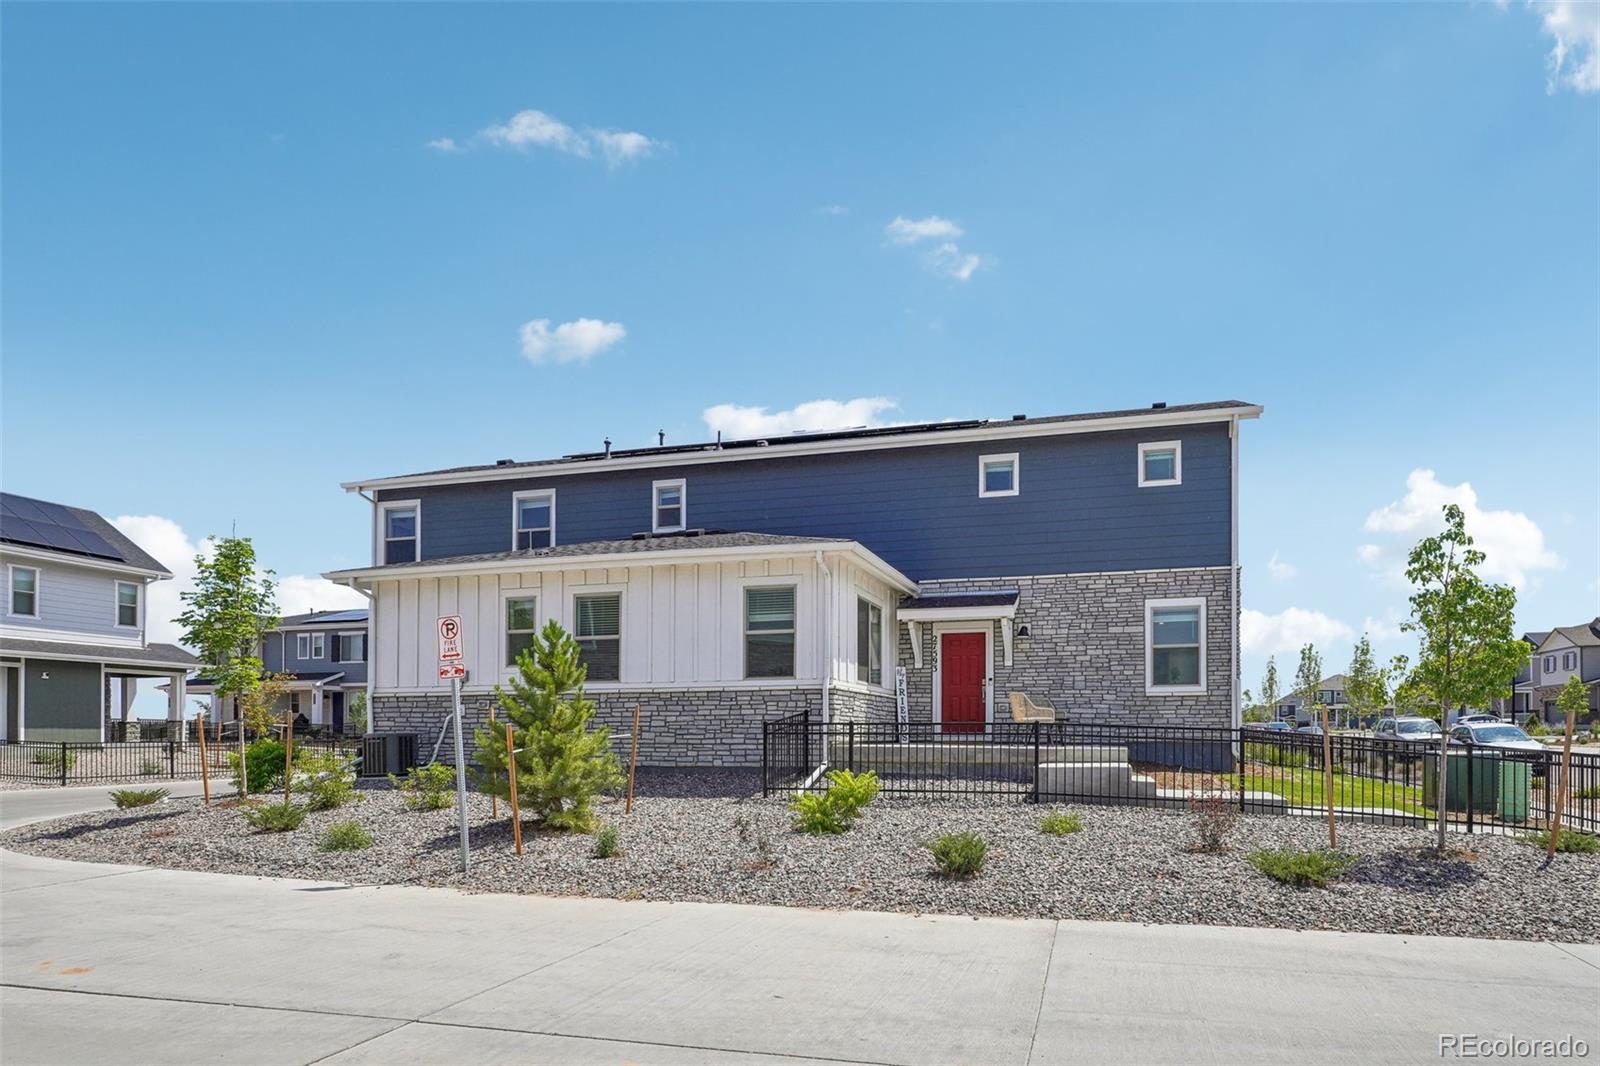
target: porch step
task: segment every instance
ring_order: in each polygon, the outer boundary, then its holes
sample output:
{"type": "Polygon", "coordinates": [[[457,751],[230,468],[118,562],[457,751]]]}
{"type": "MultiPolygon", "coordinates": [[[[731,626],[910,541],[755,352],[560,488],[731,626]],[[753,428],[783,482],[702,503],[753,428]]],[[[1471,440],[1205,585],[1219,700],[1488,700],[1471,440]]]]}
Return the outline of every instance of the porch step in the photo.
{"type": "Polygon", "coordinates": [[[1039,768],[1038,789],[1041,799],[1064,798],[1134,803],[1155,799],[1157,792],[1155,779],[1146,776],[1134,774],[1125,758],[1121,761],[1082,762],[1078,761],[1042,763],[1039,768]]]}
{"type": "MultiPolygon", "coordinates": [[[[1032,773],[1035,751],[1030,744],[997,743],[981,740],[969,742],[882,742],[857,740],[852,746],[848,740],[836,738],[829,745],[829,764],[834,768],[854,767],[856,771],[949,773],[976,767],[1004,767],[1032,773]]],[[[1042,764],[1091,764],[1127,762],[1127,748],[1119,745],[1047,745],[1040,745],[1037,756],[1042,764]]]]}

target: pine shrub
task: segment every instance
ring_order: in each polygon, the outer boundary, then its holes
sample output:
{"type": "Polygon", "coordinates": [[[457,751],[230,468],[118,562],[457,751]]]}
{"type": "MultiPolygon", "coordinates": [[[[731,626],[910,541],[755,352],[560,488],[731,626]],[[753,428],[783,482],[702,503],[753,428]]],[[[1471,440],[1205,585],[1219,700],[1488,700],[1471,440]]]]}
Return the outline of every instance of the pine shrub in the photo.
{"type": "Polygon", "coordinates": [[[966,879],[977,875],[982,869],[986,861],[987,845],[983,837],[971,831],[942,835],[927,846],[940,873],[954,879],[966,879]]]}
{"type": "Polygon", "coordinates": [[[111,790],[109,794],[118,809],[136,808],[154,804],[166,798],[170,793],[166,788],[152,788],[148,789],[121,789],[111,790]]]}
{"type": "Polygon", "coordinates": [[[353,758],[330,749],[311,753],[296,760],[295,775],[291,789],[306,796],[306,806],[313,811],[334,809],[359,798],[355,788],[356,779],[353,758]]]}
{"type": "Polygon", "coordinates": [[[791,800],[790,807],[796,816],[795,829],[810,834],[833,834],[845,832],[879,793],[881,786],[875,772],[869,771],[859,774],[846,770],[835,770],[825,775],[830,785],[824,793],[801,793],[791,800]]]}
{"type": "Polygon", "coordinates": [[[319,849],[325,851],[337,851],[360,850],[371,846],[375,842],[369,831],[355,821],[342,821],[330,825],[325,831],[319,845],[319,849]]]}
{"type": "Polygon", "coordinates": [[[608,824],[600,828],[595,835],[595,841],[593,849],[593,857],[601,859],[609,859],[619,854],[619,845],[618,832],[615,826],[608,824]]]}
{"type": "Polygon", "coordinates": [[[265,832],[282,832],[297,829],[302,823],[306,814],[306,808],[302,805],[290,803],[276,803],[245,808],[244,816],[253,828],[265,832]]]}
{"type": "Polygon", "coordinates": [[[1249,854],[1248,861],[1264,874],[1278,881],[1298,887],[1324,887],[1354,866],[1357,857],[1345,853],[1321,849],[1302,850],[1294,849],[1257,849],[1249,854]]]}

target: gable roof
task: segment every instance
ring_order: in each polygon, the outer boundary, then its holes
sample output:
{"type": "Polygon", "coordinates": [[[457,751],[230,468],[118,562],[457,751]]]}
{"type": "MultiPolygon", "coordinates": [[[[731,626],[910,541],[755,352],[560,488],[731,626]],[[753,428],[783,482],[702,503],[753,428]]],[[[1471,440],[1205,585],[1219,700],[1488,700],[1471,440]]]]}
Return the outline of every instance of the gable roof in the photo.
{"type": "Polygon", "coordinates": [[[1547,645],[1552,648],[1571,646],[1582,647],[1600,647],[1600,616],[1588,623],[1576,626],[1558,627],[1549,632],[1535,649],[1540,652],[1547,650],[1547,645]],[[1554,643],[1557,637],[1565,638],[1566,643],[1554,643]]]}
{"type": "Polygon", "coordinates": [[[154,572],[168,578],[172,573],[95,511],[0,491],[0,542],[31,550],[47,552],[68,558],[124,564],[130,568],[154,572]]]}
{"type": "Polygon", "coordinates": [[[562,456],[528,461],[504,460],[345,483],[342,487],[349,491],[562,474],[599,469],[606,470],[772,458],[786,455],[827,453],[1017,437],[1228,421],[1259,416],[1263,408],[1245,401],[1228,400],[1176,405],[1158,404],[1143,408],[1056,415],[1033,418],[1020,415],[1005,420],[976,419],[766,436],[640,448],[571,453],[562,456]]]}

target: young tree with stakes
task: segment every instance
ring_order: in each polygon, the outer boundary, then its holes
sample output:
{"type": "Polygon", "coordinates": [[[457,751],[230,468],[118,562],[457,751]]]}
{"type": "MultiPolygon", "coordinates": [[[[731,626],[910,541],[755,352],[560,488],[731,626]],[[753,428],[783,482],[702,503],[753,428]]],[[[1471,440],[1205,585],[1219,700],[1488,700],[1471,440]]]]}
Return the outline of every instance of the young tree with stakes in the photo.
{"type": "Polygon", "coordinates": [[[1346,697],[1350,715],[1356,722],[1364,722],[1370,717],[1376,715],[1386,702],[1387,694],[1383,673],[1374,660],[1368,635],[1363,633],[1353,649],[1351,662],[1347,672],[1346,697]]]}
{"type": "Polygon", "coordinates": [[[1302,647],[1296,678],[1297,692],[1312,722],[1316,722],[1319,710],[1321,720],[1324,788],[1330,849],[1337,846],[1334,806],[1332,747],[1328,709],[1321,701],[1320,690],[1322,675],[1322,658],[1311,643],[1302,647]]]}
{"type": "Polygon", "coordinates": [[[1270,655],[1260,689],[1262,706],[1266,709],[1269,719],[1276,715],[1276,706],[1281,697],[1280,683],[1274,657],[1270,655]]]}
{"type": "Polygon", "coordinates": [[[1557,706],[1566,715],[1559,788],[1556,795],[1554,813],[1547,848],[1547,858],[1553,858],[1558,846],[1561,823],[1570,786],[1571,751],[1577,716],[1588,710],[1588,689],[1578,674],[1573,673],[1558,694],[1557,706]]]}
{"type": "Polygon", "coordinates": [[[1484,581],[1478,571],[1486,558],[1464,529],[1464,513],[1458,505],[1444,505],[1445,530],[1420,541],[1409,554],[1406,575],[1416,591],[1410,596],[1411,616],[1401,627],[1420,636],[1419,661],[1409,681],[1432,696],[1441,729],[1436,793],[1438,826],[1437,852],[1446,853],[1449,713],[1452,708],[1489,706],[1489,701],[1502,692],[1527,658],[1527,645],[1514,634],[1515,590],[1506,586],[1484,581]]]}
{"type": "Polygon", "coordinates": [[[232,536],[215,540],[213,554],[196,556],[195,589],[179,594],[186,608],[176,619],[184,631],[184,643],[195,650],[207,675],[214,679],[214,692],[221,700],[233,696],[245,704],[260,686],[263,664],[258,653],[263,633],[278,624],[273,570],[258,571],[251,539],[232,536]]]}

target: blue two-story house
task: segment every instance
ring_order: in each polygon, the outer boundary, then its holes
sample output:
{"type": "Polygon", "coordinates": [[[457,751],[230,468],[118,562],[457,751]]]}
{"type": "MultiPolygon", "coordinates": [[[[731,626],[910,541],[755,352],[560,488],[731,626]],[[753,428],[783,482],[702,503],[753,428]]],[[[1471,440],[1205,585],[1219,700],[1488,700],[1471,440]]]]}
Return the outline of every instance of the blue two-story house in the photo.
{"type": "Polygon", "coordinates": [[[576,635],[601,716],[623,734],[635,703],[644,708],[640,759],[656,763],[748,764],[760,761],[761,720],[805,708],[827,720],[891,720],[897,715],[896,674],[904,670],[908,717],[947,731],[979,731],[1004,714],[1011,691],[1052,702],[1074,721],[1226,725],[1238,722],[1238,432],[1261,407],[1227,401],[1061,416],[954,422],[621,450],[611,448],[530,462],[507,461],[349,483],[372,502],[372,566],[327,574],[371,597],[370,687],[374,728],[438,731],[449,710],[449,689],[436,670],[436,620],[451,614],[463,618],[469,717],[481,719],[534,631],[553,618],[576,635]]]}
{"type": "MultiPolygon", "coordinates": [[[[342,734],[348,731],[349,711],[357,694],[365,693],[368,680],[368,610],[359,609],[312,612],[281,618],[275,627],[265,632],[259,650],[264,674],[285,676],[287,692],[275,710],[279,714],[286,710],[313,728],[342,734]]],[[[202,677],[189,681],[189,693],[211,696],[211,721],[230,723],[240,718],[237,699],[217,697],[211,679],[202,677]]]]}

